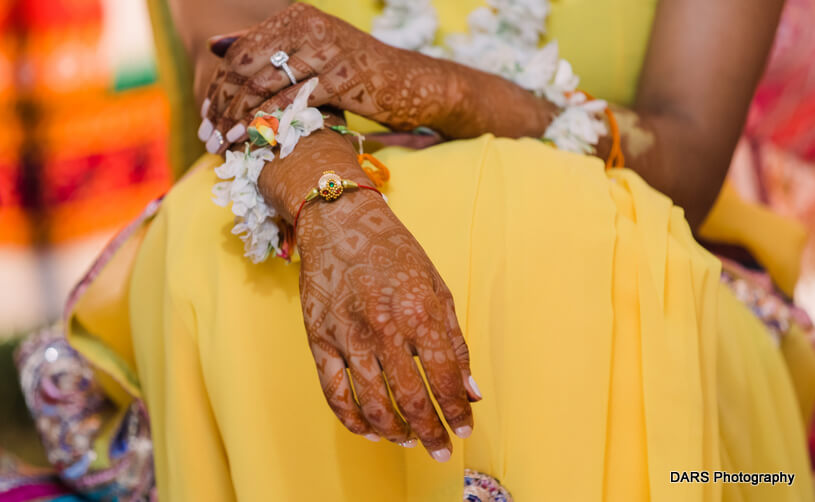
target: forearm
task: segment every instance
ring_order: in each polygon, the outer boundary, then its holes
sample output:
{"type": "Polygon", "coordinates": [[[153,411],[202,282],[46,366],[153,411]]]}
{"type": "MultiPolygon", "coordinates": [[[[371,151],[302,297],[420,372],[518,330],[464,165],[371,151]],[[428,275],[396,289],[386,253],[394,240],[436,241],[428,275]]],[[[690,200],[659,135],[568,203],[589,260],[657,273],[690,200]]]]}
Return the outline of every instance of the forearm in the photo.
{"type": "MultiPolygon", "coordinates": [[[[633,109],[611,105],[620,129],[621,145],[627,167],[637,172],[652,186],[672,198],[674,202],[685,210],[687,218],[693,228],[700,224],[712,206],[723,182],[734,145],[718,145],[713,149],[708,149],[695,132],[694,125],[678,114],[633,109]]],[[[448,116],[440,117],[435,129],[448,138],[461,138],[474,137],[488,132],[502,137],[542,137],[546,129],[558,112],[555,105],[500,77],[444,61],[450,76],[450,102],[456,104],[448,116]]],[[[611,150],[612,138],[610,133],[600,138],[596,153],[601,159],[607,159],[611,150]]]]}
{"type": "Polygon", "coordinates": [[[446,138],[457,139],[476,137],[486,133],[491,133],[497,136],[514,138],[525,137],[542,137],[546,129],[557,114],[558,109],[553,103],[537,97],[514,83],[496,75],[487,73],[454,62],[434,60],[445,66],[446,73],[450,75],[447,88],[448,102],[453,104],[448,114],[436,118],[437,123],[431,126],[446,138]]]}
{"type": "MultiPolygon", "coordinates": [[[[671,198],[675,204],[684,209],[686,218],[694,230],[701,224],[714,203],[725,178],[736,140],[718,136],[716,141],[711,141],[688,119],[670,112],[639,111],[612,105],[612,109],[619,126],[621,146],[625,159],[625,166],[635,171],[653,187],[671,198]]],[[[610,154],[612,139],[610,134],[601,138],[597,147],[597,156],[605,160],[610,154]]]]}

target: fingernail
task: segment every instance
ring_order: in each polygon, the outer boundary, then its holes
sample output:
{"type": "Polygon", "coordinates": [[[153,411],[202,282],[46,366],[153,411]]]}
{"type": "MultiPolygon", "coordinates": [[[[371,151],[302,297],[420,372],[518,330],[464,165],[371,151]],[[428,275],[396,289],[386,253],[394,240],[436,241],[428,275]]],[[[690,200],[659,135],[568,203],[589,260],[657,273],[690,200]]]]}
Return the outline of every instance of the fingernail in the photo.
{"type": "Polygon", "coordinates": [[[399,443],[400,446],[407,448],[412,448],[416,447],[418,443],[416,438],[399,443]]]}
{"type": "Polygon", "coordinates": [[[208,39],[207,43],[209,47],[210,51],[219,57],[223,57],[229,48],[238,38],[237,36],[224,36],[218,35],[208,39]]]}
{"type": "Polygon", "coordinates": [[[380,440],[380,436],[379,436],[375,434],[367,434],[363,436],[370,441],[375,442],[381,441],[380,440]]]}
{"type": "Polygon", "coordinates": [[[220,134],[216,129],[206,142],[206,150],[210,153],[214,154],[218,152],[223,142],[220,134]]]}
{"type": "Polygon", "coordinates": [[[431,455],[436,461],[440,462],[444,462],[448,461],[451,457],[451,451],[448,449],[441,449],[443,450],[438,450],[431,453],[431,455]]]}
{"type": "Polygon", "coordinates": [[[211,136],[214,128],[212,122],[208,119],[205,118],[202,122],[199,128],[198,132],[198,136],[201,141],[207,141],[211,136]]]}
{"type": "Polygon", "coordinates": [[[478,397],[480,400],[482,397],[482,395],[478,386],[474,379],[471,374],[471,376],[469,376],[468,382],[470,386],[473,391],[478,397]]]}
{"type": "Polygon", "coordinates": [[[470,436],[472,432],[472,427],[468,426],[460,426],[454,430],[454,432],[458,437],[462,438],[466,438],[470,436]]]}
{"type": "Polygon", "coordinates": [[[206,98],[203,103],[201,109],[201,117],[204,118],[206,117],[211,103],[211,100],[208,98],[206,98]]]}
{"type": "Polygon", "coordinates": [[[232,127],[226,134],[226,138],[230,143],[234,142],[244,135],[246,128],[243,124],[239,123],[232,127]]]}

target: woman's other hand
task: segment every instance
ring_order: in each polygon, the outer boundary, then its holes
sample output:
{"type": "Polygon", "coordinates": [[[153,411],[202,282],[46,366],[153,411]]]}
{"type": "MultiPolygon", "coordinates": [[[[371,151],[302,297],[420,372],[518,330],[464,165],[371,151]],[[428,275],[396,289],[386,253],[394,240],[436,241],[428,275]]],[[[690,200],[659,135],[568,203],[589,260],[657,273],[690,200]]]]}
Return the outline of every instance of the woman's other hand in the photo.
{"type": "Polygon", "coordinates": [[[304,81],[315,76],[319,76],[319,84],[308,103],[312,106],[329,105],[361,115],[385,124],[396,130],[410,130],[422,125],[434,127],[442,117],[453,115],[461,96],[456,96],[457,81],[456,74],[448,70],[449,63],[389,46],[343,21],[306,4],[296,3],[246,32],[213,40],[213,52],[223,54],[223,60],[207,93],[205,125],[201,129],[204,142],[215,128],[222,133],[227,143],[219,148],[214,140],[207,147],[212,152],[221,152],[231,143],[246,140],[247,119],[260,109],[269,113],[291,101],[304,81]],[[279,51],[289,54],[288,65],[299,84],[293,86],[284,71],[270,64],[270,58],[279,51]]]}
{"type": "MultiPolygon", "coordinates": [[[[301,258],[300,283],[301,302],[308,339],[317,366],[324,394],[332,410],[349,430],[375,440],[380,437],[402,444],[417,436],[436,460],[447,461],[453,448],[442,421],[436,413],[430,394],[434,396],[448,425],[460,437],[470,436],[473,424],[470,402],[481,398],[470,376],[468,350],[455,314],[452,295],[420,245],[375,192],[362,189],[345,193],[333,203],[317,199],[305,205],[298,220],[296,235],[301,258]],[[414,356],[418,357],[430,387],[429,393],[414,356]]],[[[265,196],[290,222],[304,196],[325,170],[333,170],[346,179],[371,185],[357,163],[355,151],[346,139],[327,129],[301,139],[291,156],[271,162],[261,174],[260,183],[265,196]]]]}
{"type": "Polygon", "coordinates": [[[311,77],[319,76],[319,84],[308,101],[311,106],[328,106],[355,113],[383,124],[397,131],[408,131],[420,126],[430,127],[446,138],[467,138],[489,133],[504,137],[541,136],[554,115],[556,107],[547,101],[538,98],[508,80],[451,62],[392,47],[336,18],[308,5],[297,3],[249,30],[212,39],[212,51],[224,58],[211,83],[204,103],[199,136],[211,153],[221,153],[232,144],[245,141],[248,123],[257,111],[271,112],[289,105],[304,81],[311,77]],[[293,85],[283,70],[272,65],[269,58],[279,51],[289,54],[288,65],[299,84],[293,85]],[[225,140],[221,145],[216,129],[225,140]]]}

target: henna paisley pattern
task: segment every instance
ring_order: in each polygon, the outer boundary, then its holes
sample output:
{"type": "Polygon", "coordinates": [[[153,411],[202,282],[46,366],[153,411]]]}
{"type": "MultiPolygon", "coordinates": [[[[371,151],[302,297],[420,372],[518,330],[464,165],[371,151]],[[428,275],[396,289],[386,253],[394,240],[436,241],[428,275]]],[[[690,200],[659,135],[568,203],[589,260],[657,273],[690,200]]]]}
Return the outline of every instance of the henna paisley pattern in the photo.
{"type": "MultiPolygon", "coordinates": [[[[379,195],[365,190],[347,192],[334,202],[312,202],[301,212],[296,237],[301,256],[300,285],[301,305],[310,347],[319,373],[323,391],[332,410],[349,430],[374,440],[382,437],[401,444],[417,437],[436,460],[447,460],[453,450],[444,422],[461,437],[470,435],[473,425],[470,401],[480,398],[470,385],[469,354],[455,315],[452,296],[420,245],[390,210],[379,195]],[[431,395],[437,400],[445,422],[436,414],[431,395]]],[[[324,129],[302,139],[291,156],[268,163],[258,182],[267,200],[289,220],[300,201],[324,170],[333,170],[343,178],[364,182],[365,176],[356,161],[355,151],[346,138],[324,129]]]]}

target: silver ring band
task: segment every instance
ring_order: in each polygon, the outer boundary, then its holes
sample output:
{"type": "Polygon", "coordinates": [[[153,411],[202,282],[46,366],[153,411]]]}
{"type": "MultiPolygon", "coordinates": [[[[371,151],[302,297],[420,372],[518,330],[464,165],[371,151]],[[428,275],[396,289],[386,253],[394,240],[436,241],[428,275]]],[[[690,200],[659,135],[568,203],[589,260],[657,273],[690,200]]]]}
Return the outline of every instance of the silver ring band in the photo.
{"type": "Polygon", "coordinates": [[[293,73],[287,63],[289,57],[287,53],[283,51],[278,51],[270,57],[270,63],[275,67],[283,70],[293,85],[297,85],[297,81],[295,78],[293,73]]]}
{"type": "Polygon", "coordinates": [[[216,129],[213,134],[218,138],[219,146],[219,147],[223,145],[224,143],[224,139],[223,135],[220,131],[216,129]]]}

